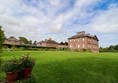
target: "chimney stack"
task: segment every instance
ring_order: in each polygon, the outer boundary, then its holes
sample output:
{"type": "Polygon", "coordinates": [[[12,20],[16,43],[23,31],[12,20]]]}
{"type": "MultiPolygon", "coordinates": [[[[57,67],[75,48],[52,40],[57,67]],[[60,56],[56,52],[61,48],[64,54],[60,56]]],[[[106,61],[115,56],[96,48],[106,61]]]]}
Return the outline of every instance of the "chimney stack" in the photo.
{"type": "Polygon", "coordinates": [[[52,40],[50,37],[49,40],[52,40]]]}
{"type": "Polygon", "coordinates": [[[80,31],[82,32],[78,32],[77,35],[85,35],[85,31],[80,31]]]}

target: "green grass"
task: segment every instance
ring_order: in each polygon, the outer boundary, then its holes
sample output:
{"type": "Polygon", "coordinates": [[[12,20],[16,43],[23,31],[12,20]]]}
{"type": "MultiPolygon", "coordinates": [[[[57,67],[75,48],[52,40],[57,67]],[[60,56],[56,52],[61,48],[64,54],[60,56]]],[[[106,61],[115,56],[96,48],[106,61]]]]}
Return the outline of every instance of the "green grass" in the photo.
{"type": "MultiPolygon", "coordinates": [[[[29,51],[29,52],[33,58],[35,58],[36,64],[33,70],[33,74],[37,81],[37,83],[118,83],[118,53],[88,53],[70,52],[52,51],[29,51]]],[[[4,60],[12,58],[12,56],[15,56],[19,58],[22,54],[24,54],[28,53],[28,51],[19,51],[15,52],[3,52],[2,59],[4,60]]],[[[5,73],[1,72],[0,79],[3,79],[5,75],[5,73]]]]}

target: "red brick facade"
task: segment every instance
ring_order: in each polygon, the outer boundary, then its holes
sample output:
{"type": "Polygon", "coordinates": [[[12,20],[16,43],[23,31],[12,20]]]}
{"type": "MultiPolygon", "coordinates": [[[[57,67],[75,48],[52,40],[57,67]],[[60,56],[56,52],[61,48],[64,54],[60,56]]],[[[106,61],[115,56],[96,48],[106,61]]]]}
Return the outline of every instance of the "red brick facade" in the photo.
{"type": "Polygon", "coordinates": [[[58,47],[59,44],[55,41],[50,38],[49,39],[45,39],[45,41],[41,41],[37,43],[37,47],[38,46],[51,47],[58,47]]]}
{"type": "Polygon", "coordinates": [[[98,41],[99,41],[96,35],[94,36],[89,35],[91,34],[85,34],[85,31],[81,31],[83,32],[78,32],[77,35],[73,36],[69,38],[68,39],[68,44],[69,48],[74,49],[80,50],[84,49],[88,49],[92,51],[93,52],[99,52],[99,46],[98,41]]]}
{"type": "Polygon", "coordinates": [[[50,38],[49,39],[45,39],[45,41],[41,41],[37,43],[37,46],[50,47],[63,48],[68,48],[68,45],[62,45],[59,43],[55,41],[50,38]]]}
{"type": "Polygon", "coordinates": [[[6,38],[3,44],[14,45],[20,45],[24,44],[24,42],[19,40],[14,37],[11,37],[7,39],[6,38]]]}

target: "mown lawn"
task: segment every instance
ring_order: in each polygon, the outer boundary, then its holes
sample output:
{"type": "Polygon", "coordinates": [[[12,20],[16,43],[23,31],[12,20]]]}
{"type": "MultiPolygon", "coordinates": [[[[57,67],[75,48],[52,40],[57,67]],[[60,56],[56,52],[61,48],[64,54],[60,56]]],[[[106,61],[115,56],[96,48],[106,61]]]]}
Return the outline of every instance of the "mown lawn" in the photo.
{"type": "MultiPolygon", "coordinates": [[[[16,52],[3,52],[2,59],[4,60],[12,58],[14,56],[16,56],[18,58],[23,54],[25,54],[29,52],[34,59],[35,57],[36,64],[33,70],[33,74],[37,81],[37,83],[118,83],[118,53],[88,53],[70,52],[52,51],[18,51],[16,52]]],[[[3,79],[5,75],[2,71],[0,74],[0,79],[3,79]]]]}

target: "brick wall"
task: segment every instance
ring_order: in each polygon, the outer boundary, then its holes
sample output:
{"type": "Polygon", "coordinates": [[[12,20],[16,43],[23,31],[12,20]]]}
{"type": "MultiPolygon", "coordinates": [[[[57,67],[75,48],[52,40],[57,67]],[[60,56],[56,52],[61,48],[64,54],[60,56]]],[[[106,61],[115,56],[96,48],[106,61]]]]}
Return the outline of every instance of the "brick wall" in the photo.
{"type": "Polygon", "coordinates": [[[92,51],[93,52],[99,52],[99,46],[98,41],[95,35],[94,37],[92,36],[89,35],[91,34],[85,34],[85,31],[81,31],[83,32],[78,32],[76,36],[72,36],[71,38],[68,38],[68,44],[69,48],[74,49],[80,50],[84,49],[88,49],[92,51]]]}

